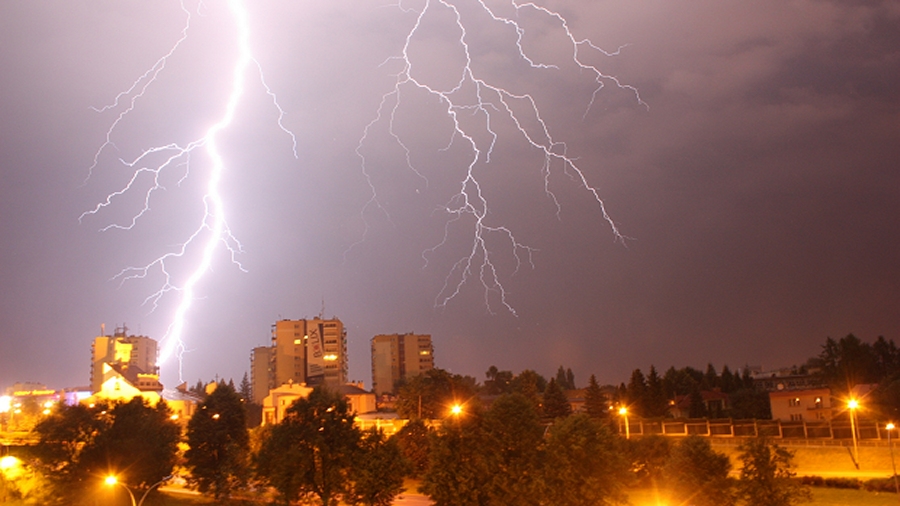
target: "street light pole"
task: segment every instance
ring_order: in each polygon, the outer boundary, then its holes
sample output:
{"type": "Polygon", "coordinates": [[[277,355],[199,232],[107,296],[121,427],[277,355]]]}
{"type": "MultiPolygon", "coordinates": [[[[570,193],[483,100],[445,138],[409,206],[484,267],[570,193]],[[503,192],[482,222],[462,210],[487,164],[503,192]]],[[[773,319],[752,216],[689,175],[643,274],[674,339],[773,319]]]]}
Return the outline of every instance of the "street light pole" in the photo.
{"type": "Polygon", "coordinates": [[[167,476],[151,486],[146,490],[139,501],[137,501],[131,489],[123,483],[118,481],[117,477],[111,475],[105,479],[105,483],[111,486],[118,485],[124,488],[128,493],[131,500],[132,506],[142,506],[150,491],[172,478],[172,475],[167,476]]]}
{"type": "Polygon", "coordinates": [[[858,441],[856,427],[855,412],[859,405],[858,401],[851,399],[848,403],[848,407],[850,411],[850,417],[852,438],[854,449],[854,464],[858,471],[860,469],[859,460],[858,441]]]}
{"type": "Polygon", "coordinates": [[[891,432],[896,426],[892,423],[888,423],[886,427],[888,435],[888,442],[892,465],[893,477],[895,488],[896,493],[900,496],[900,482],[898,482],[898,479],[895,462],[893,449],[891,439],[891,432]]]}
{"type": "Polygon", "coordinates": [[[621,407],[619,410],[619,414],[623,416],[625,425],[626,439],[630,439],[630,428],[627,411],[628,411],[626,407],[621,407]]]}

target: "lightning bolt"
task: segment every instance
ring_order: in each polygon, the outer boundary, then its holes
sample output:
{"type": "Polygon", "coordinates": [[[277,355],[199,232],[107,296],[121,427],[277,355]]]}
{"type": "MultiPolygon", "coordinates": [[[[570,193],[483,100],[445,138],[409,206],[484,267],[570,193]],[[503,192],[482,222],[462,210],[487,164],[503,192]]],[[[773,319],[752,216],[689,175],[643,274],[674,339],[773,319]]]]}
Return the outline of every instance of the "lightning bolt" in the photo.
{"type": "MultiPolygon", "coordinates": [[[[228,0],[228,6],[235,20],[238,51],[231,75],[230,91],[222,114],[200,137],[183,144],[175,142],[149,148],[130,160],[119,159],[123,166],[133,171],[129,180],[119,189],[111,193],[92,209],[82,214],[80,220],[109,208],[127,194],[134,192],[144,179],[150,178],[149,187],[143,195],[143,207],[125,223],[111,223],[100,230],[118,229],[131,230],[151,209],[151,200],[155,193],[165,189],[160,180],[164,173],[182,170],[178,185],[189,176],[190,160],[195,151],[202,150],[207,157],[208,177],[202,197],[203,216],[192,233],[181,244],[143,266],[124,268],[114,278],[123,282],[133,279],[143,279],[156,272],[162,273],[164,281],[161,287],[143,301],[155,310],[164,296],[172,292],[177,293],[178,303],[161,344],[159,363],[163,363],[174,354],[178,359],[180,381],[182,377],[183,355],[186,349],[183,339],[187,315],[195,299],[197,285],[211,268],[216,251],[224,249],[238,268],[244,270],[237,258],[242,251],[241,244],[230,231],[225,218],[225,207],[220,190],[220,184],[227,167],[219,147],[219,134],[231,125],[245,91],[245,82],[251,69],[255,67],[262,85],[278,112],[277,124],[293,140],[293,154],[297,157],[295,136],[282,122],[285,113],[278,103],[277,98],[265,82],[261,67],[252,54],[249,43],[249,19],[243,4],[238,0],[228,0]],[[177,283],[172,274],[170,264],[187,256],[190,251],[199,256],[184,281],[177,283]]],[[[100,163],[102,154],[115,146],[113,138],[120,125],[133,110],[165,68],[169,60],[187,38],[191,25],[191,13],[182,0],[180,5],[186,19],[180,37],[166,54],[160,58],[126,90],[118,94],[110,105],[94,109],[100,112],[119,111],[106,133],[105,141],[99,148],[89,169],[89,179],[100,163]]]]}
{"type": "Polygon", "coordinates": [[[554,138],[534,96],[493,83],[475,67],[472,38],[466,25],[477,20],[462,4],[475,5],[476,11],[496,25],[511,30],[518,57],[535,71],[552,71],[560,69],[557,64],[539,62],[525,51],[526,28],[517,19],[526,11],[543,16],[556,24],[567,39],[571,53],[571,61],[578,69],[592,76],[596,85],[582,116],[587,116],[600,90],[609,83],[632,93],[636,102],[647,108],[636,89],[586,62],[581,53],[588,51],[606,56],[617,56],[625,45],[610,53],[587,39],[577,39],[562,14],[531,2],[509,1],[512,16],[500,15],[483,0],[419,0],[419,8],[408,7],[400,0],[395,7],[415,18],[399,54],[389,60],[399,61],[401,68],[391,89],[383,95],[374,118],[367,124],[356,148],[363,174],[370,188],[370,197],[360,213],[365,226],[361,240],[349,247],[348,251],[365,241],[370,227],[366,213],[375,209],[390,218],[388,211],[380,201],[369,169],[366,148],[370,133],[383,122],[390,136],[404,153],[406,167],[427,184],[429,179],[411,162],[410,149],[395,127],[395,120],[403,98],[414,90],[423,91],[437,99],[452,124],[445,151],[458,142],[467,147],[469,154],[465,175],[458,190],[440,210],[447,218],[442,239],[422,253],[424,266],[428,265],[429,257],[448,243],[452,226],[469,226],[470,244],[466,253],[454,263],[434,301],[435,307],[444,307],[471,282],[479,282],[487,310],[493,315],[492,300],[497,301],[507,311],[515,315],[488,243],[488,237],[498,237],[507,247],[516,267],[513,275],[525,264],[534,267],[533,254],[536,250],[518,240],[512,229],[490,220],[490,206],[477,171],[490,162],[498,135],[494,125],[505,121],[533,148],[543,154],[544,191],[555,206],[559,218],[561,205],[551,186],[551,175],[557,166],[593,197],[615,240],[624,244],[626,239],[608,213],[597,188],[591,184],[575,157],[568,155],[566,144],[554,138]],[[462,51],[464,63],[458,68],[454,84],[443,88],[427,82],[410,50],[429,15],[439,15],[440,10],[451,13],[457,35],[455,42],[462,51]],[[461,119],[463,115],[480,119],[477,127],[461,119]],[[485,141],[478,130],[488,133],[485,141]]]}
{"type": "MultiPolygon", "coordinates": [[[[551,186],[551,176],[561,171],[591,195],[616,241],[627,241],[605,209],[602,198],[563,141],[555,139],[534,95],[492,82],[476,63],[473,47],[477,45],[468,26],[478,17],[511,34],[516,56],[535,72],[555,72],[558,64],[541,62],[526,51],[528,33],[520,18],[527,14],[540,16],[556,25],[570,48],[570,63],[592,78],[596,85],[587,101],[583,117],[589,113],[600,90],[608,84],[633,92],[636,102],[645,106],[636,89],[586,62],[583,52],[614,57],[622,48],[608,53],[589,40],[576,38],[563,15],[531,2],[510,1],[505,9],[492,7],[484,0],[418,0],[415,8],[400,0],[394,6],[414,19],[398,54],[385,62],[400,62],[392,88],[383,94],[372,120],[363,129],[356,150],[371,195],[360,212],[366,228],[358,242],[350,246],[349,251],[366,240],[369,229],[368,214],[374,210],[391,217],[379,198],[366,155],[371,133],[382,125],[405,156],[405,167],[428,185],[427,174],[413,163],[412,150],[394,125],[404,97],[415,90],[436,98],[451,126],[444,150],[461,145],[468,154],[464,173],[454,194],[438,210],[446,216],[442,239],[421,253],[426,267],[431,256],[448,244],[454,227],[468,227],[468,252],[455,261],[435,299],[435,307],[444,307],[462,292],[469,283],[478,283],[483,291],[485,305],[491,314],[496,303],[515,315],[489,243],[496,237],[504,244],[516,267],[532,266],[535,250],[517,238],[512,228],[494,222],[480,173],[491,161],[499,130],[494,125],[506,124],[543,157],[542,174],[544,191],[560,215],[561,205],[551,186]],[[450,86],[429,84],[410,50],[423,33],[428,15],[449,12],[452,30],[464,60],[450,86]]],[[[162,341],[160,363],[175,355],[181,380],[186,319],[195,299],[198,285],[211,268],[217,252],[224,252],[239,269],[243,270],[238,258],[243,248],[228,226],[220,184],[229,167],[219,147],[220,134],[232,125],[253,68],[278,113],[277,124],[292,140],[295,159],[298,155],[295,135],[283,125],[284,111],[266,83],[261,67],[250,52],[248,15],[241,0],[227,0],[235,22],[235,36],[238,49],[231,76],[230,91],[221,115],[200,135],[186,142],[171,142],[148,148],[129,159],[119,158],[122,167],[131,172],[126,182],[80,216],[80,220],[106,212],[134,193],[141,197],[140,209],[123,222],[112,221],[100,230],[133,230],[150,211],[155,195],[165,188],[164,181],[174,177],[179,185],[191,175],[192,158],[199,158],[207,178],[200,200],[204,214],[187,238],[162,255],[141,266],[123,268],[113,279],[123,282],[162,275],[162,285],[143,300],[155,311],[163,298],[175,297],[177,304],[162,341]],[[187,261],[191,265],[183,278],[174,273],[187,261]]],[[[98,113],[115,115],[87,173],[89,181],[108,151],[114,150],[117,133],[188,37],[193,16],[182,0],[180,4],[185,20],[181,34],[170,49],[107,106],[96,109],[98,113]]]]}

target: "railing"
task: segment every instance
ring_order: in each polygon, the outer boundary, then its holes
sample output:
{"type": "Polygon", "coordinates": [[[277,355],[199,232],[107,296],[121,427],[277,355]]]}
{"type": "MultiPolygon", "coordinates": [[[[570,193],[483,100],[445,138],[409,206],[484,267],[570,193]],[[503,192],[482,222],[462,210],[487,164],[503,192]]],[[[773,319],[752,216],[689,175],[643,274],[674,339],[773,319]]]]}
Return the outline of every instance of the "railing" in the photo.
{"type": "MultiPolygon", "coordinates": [[[[646,435],[657,435],[679,437],[694,435],[726,439],[762,436],[786,440],[835,441],[838,446],[840,441],[853,439],[850,420],[812,421],[748,420],[718,419],[640,419],[628,417],[628,432],[631,437],[646,435]]],[[[886,424],[874,421],[861,420],[857,421],[857,435],[860,442],[876,443],[882,441],[887,442],[886,424]]],[[[617,424],[619,434],[626,434],[625,419],[620,419],[617,424]]]]}

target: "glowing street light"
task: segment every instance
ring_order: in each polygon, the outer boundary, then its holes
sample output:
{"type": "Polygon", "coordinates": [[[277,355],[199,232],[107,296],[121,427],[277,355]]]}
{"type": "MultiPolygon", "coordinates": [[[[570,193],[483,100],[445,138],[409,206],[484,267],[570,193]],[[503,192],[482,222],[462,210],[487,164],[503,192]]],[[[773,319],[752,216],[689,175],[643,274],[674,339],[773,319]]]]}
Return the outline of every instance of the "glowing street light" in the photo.
{"type": "Polygon", "coordinates": [[[628,412],[627,408],[623,406],[624,407],[620,407],[618,413],[623,416],[625,425],[626,439],[630,439],[630,427],[628,417],[628,412]]]}
{"type": "Polygon", "coordinates": [[[9,455],[0,458],[0,473],[6,474],[11,473],[18,468],[21,463],[21,461],[16,457],[9,455]]]}
{"type": "Polygon", "coordinates": [[[451,408],[451,414],[457,417],[462,414],[462,406],[459,404],[454,404],[451,408]]]}
{"type": "Polygon", "coordinates": [[[900,494],[900,482],[898,482],[898,479],[895,462],[893,449],[891,439],[891,433],[895,426],[893,423],[888,423],[885,428],[886,428],[888,437],[888,442],[892,465],[893,474],[893,478],[895,486],[895,490],[897,494],[900,494]]]}
{"type": "Polygon", "coordinates": [[[162,484],[171,478],[171,475],[164,477],[163,479],[149,487],[144,493],[139,501],[137,501],[131,489],[123,483],[119,481],[115,475],[109,475],[104,479],[104,483],[108,486],[113,486],[118,485],[124,488],[128,492],[132,506],[142,506],[146,498],[150,491],[162,484]]]}
{"type": "Polygon", "coordinates": [[[856,410],[860,408],[859,402],[855,399],[850,399],[847,404],[847,406],[850,411],[850,417],[852,438],[854,449],[854,464],[857,469],[859,469],[859,461],[858,440],[856,426],[856,410]]]}

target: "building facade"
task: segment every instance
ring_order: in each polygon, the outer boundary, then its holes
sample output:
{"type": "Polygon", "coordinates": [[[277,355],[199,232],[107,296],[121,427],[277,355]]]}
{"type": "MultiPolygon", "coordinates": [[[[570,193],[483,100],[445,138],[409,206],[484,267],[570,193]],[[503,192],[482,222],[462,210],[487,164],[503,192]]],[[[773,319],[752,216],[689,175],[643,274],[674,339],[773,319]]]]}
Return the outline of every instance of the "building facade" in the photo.
{"type": "Polygon", "coordinates": [[[157,365],[158,355],[158,344],[156,340],[143,336],[127,335],[128,328],[123,326],[116,329],[112,336],[104,335],[105,328],[101,327],[101,335],[95,338],[92,345],[91,374],[91,389],[92,393],[100,392],[105,383],[113,377],[127,373],[135,378],[141,376],[144,381],[148,381],[147,377],[152,376],[158,377],[159,369],[157,365]]]}
{"type": "Polygon", "coordinates": [[[272,342],[271,346],[254,348],[251,354],[251,381],[253,392],[253,401],[259,403],[268,395],[270,390],[286,384],[303,384],[313,387],[320,385],[338,387],[345,384],[348,370],[346,331],[342,323],[338,318],[322,319],[317,317],[312,319],[286,320],[277,321],[271,328],[272,342]]]}
{"type": "Polygon", "coordinates": [[[394,386],[398,381],[416,376],[434,368],[433,346],[430,335],[398,334],[376,335],[371,340],[373,390],[377,396],[387,393],[394,393],[394,386]]]}
{"type": "Polygon", "coordinates": [[[809,389],[782,389],[769,392],[772,420],[789,421],[809,421],[832,420],[832,411],[831,392],[829,388],[813,388],[809,389]]]}
{"type": "Polygon", "coordinates": [[[261,405],[264,398],[269,395],[269,391],[277,386],[276,384],[274,358],[275,360],[274,348],[270,346],[262,346],[251,349],[251,366],[250,370],[251,392],[251,399],[253,403],[261,405]]]}

